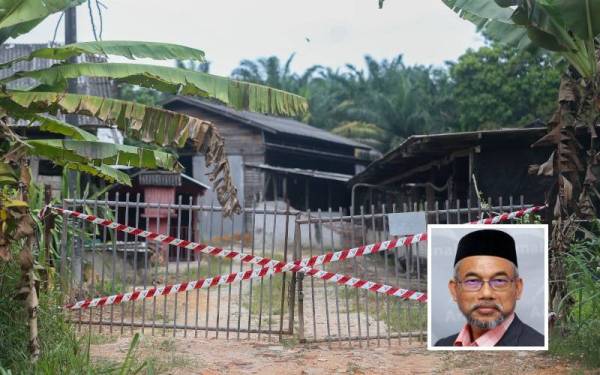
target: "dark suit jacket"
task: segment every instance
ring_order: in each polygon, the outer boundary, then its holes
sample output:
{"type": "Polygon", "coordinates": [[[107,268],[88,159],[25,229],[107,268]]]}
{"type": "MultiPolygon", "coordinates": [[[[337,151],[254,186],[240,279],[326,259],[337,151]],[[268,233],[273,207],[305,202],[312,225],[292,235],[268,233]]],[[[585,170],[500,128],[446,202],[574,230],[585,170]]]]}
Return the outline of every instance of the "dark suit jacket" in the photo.
{"type": "MultiPolygon", "coordinates": [[[[544,336],[531,327],[524,323],[516,316],[496,346],[544,346],[544,336]]],[[[458,335],[458,333],[436,341],[435,346],[452,346],[458,335]]]]}

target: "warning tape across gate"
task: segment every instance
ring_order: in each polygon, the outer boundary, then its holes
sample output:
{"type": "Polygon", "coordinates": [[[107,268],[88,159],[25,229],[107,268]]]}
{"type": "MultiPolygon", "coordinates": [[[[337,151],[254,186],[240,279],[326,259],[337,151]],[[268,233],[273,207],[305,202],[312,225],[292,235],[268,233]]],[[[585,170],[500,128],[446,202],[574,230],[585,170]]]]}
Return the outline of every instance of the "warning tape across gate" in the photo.
{"type": "MultiPolygon", "coordinates": [[[[251,270],[178,284],[115,295],[80,301],[65,307],[69,309],[77,309],[114,304],[162,295],[166,295],[219,285],[232,283],[243,280],[265,277],[277,273],[290,271],[304,273],[310,276],[349,286],[373,291],[402,298],[426,302],[427,298],[426,294],[359,279],[345,275],[333,273],[312,268],[314,266],[361,256],[417,243],[427,239],[427,233],[412,235],[368,245],[342,250],[287,263],[257,256],[240,253],[233,251],[180,239],[174,237],[129,226],[105,219],[75,211],[49,206],[48,208],[63,214],[112,229],[158,242],[204,253],[210,255],[228,258],[259,265],[261,269],[251,270]]],[[[494,217],[471,222],[468,224],[492,224],[522,217],[527,214],[534,213],[542,210],[546,206],[535,206],[529,208],[499,215],[494,217]]]]}

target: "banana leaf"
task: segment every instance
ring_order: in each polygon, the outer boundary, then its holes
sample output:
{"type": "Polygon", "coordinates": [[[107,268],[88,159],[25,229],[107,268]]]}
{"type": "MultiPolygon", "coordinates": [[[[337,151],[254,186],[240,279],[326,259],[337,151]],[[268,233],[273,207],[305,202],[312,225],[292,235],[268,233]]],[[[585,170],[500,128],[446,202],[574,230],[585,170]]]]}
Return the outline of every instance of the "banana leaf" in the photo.
{"type": "Polygon", "coordinates": [[[308,109],[307,101],[303,97],[280,90],[256,84],[239,81],[206,73],[178,68],[138,64],[116,63],[80,63],[76,64],[58,64],[46,69],[18,72],[0,82],[5,83],[21,78],[32,78],[55,91],[65,91],[68,80],[84,76],[89,77],[105,77],[113,79],[119,82],[134,84],[171,94],[190,95],[215,98],[228,105],[240,109],[285,116],[303,115],[308,109]]]}
{"type": "Polygon", "coordinates": [[[24,116],[24,118],[39,124],[39,129],[43,131],[59,134],[69,137],[75,140],[86,141],[98,141],[98,139],[95,135],[80,128],[54,118],[52,118],[42,115],[33,115],[31,116],[24,116]]]}
{"type": "Polygon", "coordinates": [[[590,78],[595,74],[596,68],[594,45],[591,37],[600,34],[600,20],[593,15],[600,13],[600,0],[573,1],[569,0],[556,1],[544,0],[498,0],[494,1],[484,0],[441,0],[462,17],[474,23],[486,34],[501,43],[532,51],[539,49],[556,52],[565,59],[584,77],[590,78]],[[508,21],[505,13],[492,11],[494,6],[498,9],[512,13],[508,21]]]}
{"type": "Polygon", "coordinates": [[[600,35],[600,0],[560,1],[538,1],[543,8],[569,30],[583,40],[589,40],[600,35]]]}
{"type": "Polygon", "coordinates": [[[150,107],[137,103],[106,98],[82,95],[45,92],[28,92],[10,91],[0,95],[0,105],[8,110],[8,115],[17,110],[56,113],[78,114],[95,117],[109,124],[114,124],[127,136],[148,143],[152,143],[163,146],[183,147],[188,140],[197,151],[206,154],[206,167],[211,171],[208,176],[226,215],[237,213],[241,210],[237,196],[237,190],[231,178],[230,168],[225,152],[223,140],[216,128],[212,123],[191,116],[162,109],[150,107]]]}
{"type": "Polygon", "coordinates": [[[109,182],[110,183],[117,183],[129,186],[132,186],[131,180],[129,176],[125,173],[108,165],[102,164],[98,166],[90,164],[71,162],[64,163],[58,162],[57,164],[62,166],[65,170],[67,169],[81,172],[100,178],[109,182]]]}
{"type": "Polygon", "coordinates": [[[513,11],[512,9],[502,7],[492,0],[442,0],[448,7],[463,17],[463,12],[482,18],[494,20],[500,22],[512,23],[511,18],[513,11]]]}
{"type": "Polygon", "coordinates": [[[30,31],[50,15],[81,4],[87,0],[2,0],[0,3],[0,44],[9,38],[13,38],[30,31]]]}
{"type": "Polygon", "coordinates": [[[205,61],[204,52],[193,48],[172,44],[166,43],[131,41],[96,41],[88,42],[76,43],[58,47],[49,47],[39,49],[26,56],[20,57],[0,65],[0,69],[7,68],[21,61],[29,61],[35,58],[40,58],[58,60],[66,60],[73,57],[85,54],[98,55],[116,55],[125,57],[130,59],[141,58],[149,58],[158,60],[169,59],[205,61]]]}
{"type": "Polygon", "coordinates": [[[104,164],[111,165],[119,165],[152,169],[181,170],[181,167],[173,155],[165,152],[118,144],[95,141],[63,140],[54,139],[36,139],[23,141],[31,148],[29,152],[33,155],[44,157],[53,161],[61,160],[70,162],[89,163],[96,165],[104,164]]]}

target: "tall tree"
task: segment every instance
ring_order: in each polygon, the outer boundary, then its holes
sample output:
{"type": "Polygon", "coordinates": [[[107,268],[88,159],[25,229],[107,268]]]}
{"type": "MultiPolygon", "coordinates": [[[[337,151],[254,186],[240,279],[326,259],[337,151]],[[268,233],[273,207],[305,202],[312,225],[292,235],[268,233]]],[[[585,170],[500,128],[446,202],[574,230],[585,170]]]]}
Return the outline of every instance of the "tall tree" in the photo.
{"type": "Polygon", "coordinates": [[[535,54],[525,51],[521,53],[512,48],[503,47],[497,43],[474,50],[469,50],[458,58],[457,63],[449,63],[449,75],[452,82],[452,96],[454,100],[457,125],[457,130],[466,131],[504,127],[517,127],[525,125],[537,119],[548,119],[553,112],[560,79],[560,72],[548,54],[535,54]]]}
{"type": "MultiPolygon", "coordinates": [[[[307,96],[311,107],[310,120],[317,126],[342,132],[342,128],[348,130],[348,124],[352,123],[354,128],[360,124],[368,124],[370,130],[381,129],[386,133],[380,144],[380,150],[386,151],[410,135],[427,133],[438,128],[442,114],[438,109],[437,103],[441,97],[435,80],[445,76],[431,68],[419,66],[406,67],[402,60],[402,56],[378,62],[369,56],[365,56],[366,71],[351,65],[347,65],[347,73],[329,69],[323,70],[319,76],[311,80],[307,96]]],[[[359,125],[363,127],[361,132],[346,132],[346,134],[364,134],[364,125],[359,125]]]]}
{"type": "Polygon", "coordinates": [[[233,71],[231,75],[234,79],[266,85],[275,88],[302,95],[307,95],[307,85],[312,77],[321,67],[318,65],[308,68],[303,74],[299,75],[292,72],[291,67],[295,54],[291,54],[283,64],[277,56],[272,56],[265,58],[260,58],[255,61],[245,59],[240,62],[240,66],[233,71]]]}

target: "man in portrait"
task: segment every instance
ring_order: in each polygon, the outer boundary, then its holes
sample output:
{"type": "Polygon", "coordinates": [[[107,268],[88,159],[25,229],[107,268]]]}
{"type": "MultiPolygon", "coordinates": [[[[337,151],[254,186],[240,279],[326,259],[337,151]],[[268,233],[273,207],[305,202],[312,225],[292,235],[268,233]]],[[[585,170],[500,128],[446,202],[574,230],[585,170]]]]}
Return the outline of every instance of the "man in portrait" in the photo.
{"type": "Polygon", "coordinates": [[[515,307],[522,294],[524,281],[519,275],[515,241],[507,232],[491,229],[482,229],[467,234],[459,241],[454,262],[454,277],[447,283],[450,294],[467,321],[463,328],[457,333],[437,341],[435,346],[490,347],[497,346],[544,346],[544,336],[534,329],[521,321],[515,313],[515,307]]]}

